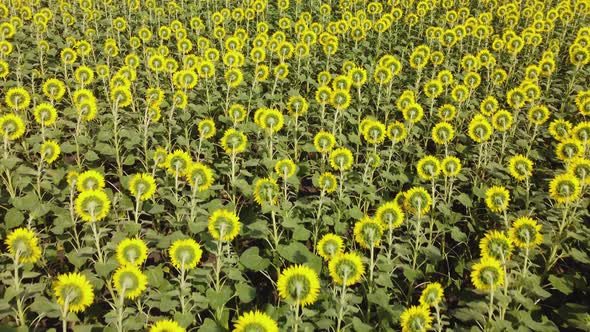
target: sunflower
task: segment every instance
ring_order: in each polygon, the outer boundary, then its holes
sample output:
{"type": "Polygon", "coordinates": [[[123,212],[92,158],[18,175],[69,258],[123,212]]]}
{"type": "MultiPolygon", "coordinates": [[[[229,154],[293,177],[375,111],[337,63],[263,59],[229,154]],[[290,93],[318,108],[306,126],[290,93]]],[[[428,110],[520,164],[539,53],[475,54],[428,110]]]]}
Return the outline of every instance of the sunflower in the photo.
{"type": "Polygon", "coordinates": [[[91,222],[102,220],[108,215],[110,208],[110,201],[106,193],[101,190],[87,190],[79,194],[75,201],[75,211],[84,221],[91,222]]]}
{"type": "Polygon", "coordinates": [[[440,122],[435,125],[432,130],[432,137],[433,141],[437,144],[446,144],[450,142],[455,136],[455,131],[454,126],[447,122],[440,122]]]}
{"type": "Polygon", "coordinates": [[[273,205],[277,202],[280,191],[275,179],[269,178],[262,178],[255,181],[254,186],[254,194],[253,192],[255,202],[262,206],[263,205],[268,204],[273,205]]]}
{"type": "Polygon", "coordinates": [[[294,175],[295,175],[296,171],[297,171],[297,167],[293,161],[289,159],[283,159],[276,162],[274,169],[278,176],[282,177],[282,178],[286,179],[294,175]]]}
{"type": "Polygon", "coordinates": [[[252,331],[263,332],[278,332],[279,330],[277,322],[273,320],[270,316],[265,313],[258,311],[251,311],[241,315],[237,320],[234,326],[233,332],[248,332],[252,331]]]}
{"type": "Polygon", "coordinates": [[[363,138],[368,142],[372,144],[378,144],[383,142],[385,138],[386,134],[386,126],[379,121],[370,120],[362,130],[363,138]]]}
{"type": "Polygon", "coordinates": [[[590,122],[586,121],[582,121],[577,124],[573,129],[573,137],[577,138],[579,141],[583,142],[585,146],[590,140],[590,122]]]}
{"type": "Polygon", "coordinates": [[[444,295],[443,289],[440,283],[436,282],[433,282],[428,284],[422,292],[418,302],[423,306],[430,307],[438,305],[441,301],[444,295]]]}
{"type": "Polygon", "coordinates": [[[146,289],[147,283],[147,277],[137,266],[133,265],[125,265],[118,268],[115,272],[113,278],[113,285],[117,291],[125,297],[132,300],[136,298],[146,289]]]}
{"type": "Polygon", "coordinates": [[[133,98],[131,92],[128,87],[124,86],[119,86],[112,89],[110,95],[111,101],[118,107],[126,107],[130,105],[131,105],[133,98]]]}
{"type": "Polygon", "coordinates": [[[292,96],[288,99],[287,104],[287,108],[290,114],[294,115],[295,116],[301,116],[305,114],[307,112],[309,105],[306,99],[299,95],[295,95],[297,96],[292,96]]]}
{"type": "Polygon", "coordinates": [[[140,173],[133,175],[129,183],[129,189],[134,197],[138,197],[142,201],[147,200],[153,196],[156,191],[156,185],[155,178],[151,175],[147,173],[140,173]]]}
{"type": "Polygon", "coordinates": [[[42,143],[40,149],[41,159],[49,164],[53,163],[59,156],[61,151],[58,143],[54,141],[50,140],[49,140],[42,143]]]}
{"type": "Polygon", "coordinates": [[[204,119],[199,122],[198,126],[198,130],[200,135],[203,139],[208,139],[214,136],[216,132],[215,122],[211,119],[204,119]]]}
{"type": "Polygon", "coordinates": [[[519,181],[523,181],[532,176],[533,166],[533,162],[527,157],[520,154],[516,154],[518,155],[512,156],[509,160],[509,164],[508,166],[510,174],[514,178],[519,181]]]}
{"type": "Polygon", "coordinates": [[[353,164],[354,160],[352,153],[348,148],[343,147],[343,148],[334,149],[330,154],[329,161],[330,159],[330,165],[336,170],[345,171],[351,168],[353,164]]]}
{"type": "Polygon", "coordinates": [[[362,219],[356,222],[354,226],[354,231],[353,231],[356,242],[360,244],[360,246],[366,249],[374,248],[379,246],[382,237],[384,232],[384,225],[378,220],[373,219],[366,215],[362,219]]]}
{"type": "Polygon", "coordinates": [[[138,266],[142,264],[146,261],[148,254],[148,248],[144,241],[138,238],[126,238],[120,242],[117,246],[116,251],[116,259],[120,265],[133,265],[138,266]]]}
{"type": "Polygon", "coordinates": [[[316,272],[312,269],[303,265],[293,265],[283,270],[278,278],[277,285],[278,295],[289,302],[297,302],[303,307],[310,305],[316,302],[320,289],[320,281],[316,272]]]}
{"type": "Polygon", "coordinates": [[[177,322],[170,320],[160,320],[152,325],[149,330],[149,332],[186,332],[186,329],[180,326],[177,322]]]}
{"type": "Polygon", "coordinates": [[[438,97],[443,91],[443,84],[440,80],[436,79],[432,79],[432,80],[427,81],[424,85],[423,89],[426,96],[433,99],[438,97]]]}
{"type": "Polygon", "coordinates": [[[431,180],[435,178],[440,174],[441,170],[440,163],[438,159],[433,156],[429,155],[420,159],[417,164],[417,170],[419,177],[423,180],[431,180]]]}
{"type": "Polygon", "coordinates": [[[396,201],[392,201],[383,204],[378,208],[375,214],[375,220],[389,229],[394,229],[399,227],[403,222],[405,218],[405,214],[396,201]]]}
{"type": "Polygon", "coordinates": [[[529,248],[542,244],[543,240],[543,235],[539,232],[541,232],[542,226],[535,220],[529,217],[524,216],[517,219],[513,222],[512,226],[508,231],[510,240],[514,243],[515,246],[522,248],[529,248]]]}
{"type": "Polygon", "coordinates": [[[406,107],[402,110],[402,113],[404,120],[414,124],[420,122],[422,119],[424,115],[424,111],[422,107],[422,106],[417,103],[413,102],[414,103],[411,103],[406,107]]]}
{"type": "Polygon", "coordinates": [[[179,176],[185,173],[192,163],[192,160],[190,154],[182,150],[179,149],[167,155],[166,160],[166,167],[169,173],[179,176]]]}
{"type": "Polygon", "coordinates": [[[103,175],[98,172],[94,170],[89,170],[84,172],[80,173],[77,179],[77,190],[80,192],[95,190],[100,190],[104,189],[105,185],[105,181],[103,175]]]}
{"type": "Polygon", "coordinates": [[[248,141],[247,137],[244,133],[233,128],[225,130],[223,137],[221,139],[221,145],[224,150],[229,154],[236,154],[242,152],[246,150],[247,143],[248,141]]]}
{"type": "Polygon", "coordinates": [[[188,97],[186,93],[181,90],[177,90],[172,97],[173,103],[176,107],[180,109],[184,109],[187,107],[188,103],[188,97]]]}
{"type": "Polygon", "coordinates": [[[82,312],[94,302],[94,291],[92,286],[85,275],[78,273],[69,273],[65,274],[59,275],[57,279],[53,284],[53,290],[58,304],[68,308],[68,312],[82,312]]]}
{"type": "Polygon", "coordinates": [[[24,89],[20,87],[14,87],[7,90],[6,92],[5,99],[6,104],[11,108],[18,110],[22,110],[28,107],[30,103],[31,99],[30,94],[24,89]]]}
{"type": "Polygon", "coordinates": [[[332,150],[336,143],[336,141],[335,137],[331,133],[324,131],[319,131],[314,137],[313,143],[315,148],[318,152],[323,153],[328,152],[332,150]]]}
{"type": "Polygon", "coordinates": [[[166,167],[166,159],[168,154],[167,150],[161,147],[159,147],[154,151],[153,160],[157,167],[163,168],[166,167]]]}
{"type": "Polygon", "coordinates": [[[5,241],[8,251],[14,258],[16,260],[21,263],[35,263],[42,257],[42,252],[38,242],[38,238],[33,231],[26,228],[18,228],[11,231],[8,235],[5,241]]]}
{"type": "Polygon", "coordinates": [[[36,122],[45,126],[50,126],[56,122],[57,116],[57,111],[53,105],[46,103],[41,103],[36,106],[33,111],[36,122]]]}
{"type": "Polygon", "coordinates": [[[500,261],[505,261],[509,260],[513,250],[512,239],[510,238],[502,231],[491,230],[486,233],[484,237],[480,240],[479,245],[481,252],[481,257],[491,257],[500,261]]]}
{"type": "Polygon", "coordinates": [[[486,191],[486,196],[485,201],[486,205],[491,211],[496,212],[503,212],[507,210],[510,200],[510,193],[505,187],[501,186],[493,186],[486,191]]]}
{"type": "Polygon", "coordinates": [[[480,104],[480,112],[486,116],[490,116],[494,114],[497,110],[499,105],[499,103],[496,98],[492,96],[487,96],[480,104]]]}
{"type": "Polygon", "coordinates": [[[242,71],[238,68],[231,68],[225,72],[225,79],[229,88],[235,88],[237,87],[242,83],[243,79],[243,75],[242,71]]]}
{"type": "Polygon", "coordinates": [[[414,213],[418,213],[422,215],[426,214],[430,209],[432,201],[431,197],[427,190],[422,187],[414,187],[404,193],[404,207],[409,211],[414,213]]]}
{"type": "Polygon", "coordinates": [[[421,305],[419,306],[412,306],[404,310],[400,317],[400,323],[402,327],[402,332],[425,332],[429,330],[432,326],[432,318],[428,306],[421,305]]]}
{"type": "Polygon", "coordinates": [[[229,117],[236,123],[244,121],[247,115],[247,114],[246,110],[244,106],[240,104],[234,104],[229,107],[228,112],[229,117]]]}
{"type": "Polygon", "coordinates": [[[401,141],[407,137],[407,130],[405,126],[402,122],[397,121],[390,123],[387,127],[387,136],[392,142],[396,143],[401,141]]]}
{"type": "Polygon", "coordinates": [[[566,173],[564,174],[558,175],[551,180],[549,186],[549,193],[550,197],[559,203],[569,203],[574,201],[579,198],[581,192],[581,188],[579,180],[575,176],[571,174],[566,173]]]}
{"type": "Polygon", "coordinates": [[[222,209],[218,209],[213,212],[209,218],[208,223],[208,228],[209,232],[214,239],[219,240],[221,237],[221,241],[232,241],[239,233],[241,228],[241,224],[238,216],[232,211],[222,209]]]}
{"type": "Polygon", "coordinates": [[[512,113],[506,110],[500,110],[492,116],[492,120],[493,128],[496,130],[500,132],[505,132],[512,126],[513,122],[513,117],[512,113]]]}
{"type": "Polygon", "coordinates": [[[6,61],[0,60],[0,78],[6,78],[10,72],[9,66],[6,61]]]}
{"type": "Polygon", "coordinates": [[[507,102],[511,107],[515,109],[519,109],[523,107],[525,102],[526,102],[526,95],[524,91],[519,88],[515,88],[510,90],[507,94],[507,102]]]}
{"type": "Polygon", "coordinates": [[[4,136],[9,140],[15,140],[19,138],[24,134],[25,130],[25,124],[23,120],[17,115],[13,114],[6,114],[0,117],[0,135],[4,136]]]}
{"type": "Polygon", "coordinates": [[[555,119],[550,123],[549,128],[549,132],[557,141],[561,141],[569,137],[572,130],[572,125],[569,121],[561,119],[555,119]]]}
{"type": "Polygon", "coordinates": [[[330,102],[335,109],[342,110],[346,109],[350,106],[351,100],[351,96],[348,90],[338,89],[337,90],[333,90],[330,98],[330,102]]]}
{"type": "Polygon", "coordinates": [[[342,285],[350,286],[360,281],[365,271],[361,256],[356,253],[353,252],[349,253],[341,253],[337,254],[330,260],[328,265],[329,269],[329,273],[335,283],[342,285]]]}
{"type": "Polygon", "coordinates": [[[556,152],[558,159],[563,161],[568,162],[576,158],[582,157],[584,153],[584,146],[581,141],[576,138],[566,138],[559,142],[556,148],[556,152]]]}
{"type": "Polygon", "coordinates": [[[573,175],[580,180],[581,184],[586,185],[590,185],[590,160],[582,158],[575,158],[570,162],[568,169],[568,173],[573,175]]]}
{"type": "Polygon", "coordinates": [[[503,269],[500,262],[496,259],[491,257],[482,257],[480,261],[472,266],[471,279],[474,286],[479,290],[486,291],[497,288],[499,286],[503,285],[505,276],[503,269]]]}
{"type": "Polygon", "coordinates": [[[191,269],[196,267],[200,260],[202,256],[202,250],[199,244],[195,240],[191,239],[178,239],[172,243],[169,249],[169,256],[170,256],[172,265],[178,269],[191,269]]]}
{"type": "Polygon", "coordinates": [[[211,168],[199,162],[192,162],[188,167],[184,173],[184,175],[189,183],[193,187],[200,192],[204,191],[208,189],[212,186],[214,178],[213,172],[211,168]]]}
{"type": "Polygon", "coordinates": [[[468,128],[468,133],[470,138],[477,143],[482,143],[490,139],[492,135],[493,131],[492,125],[488,121],[488,120],[482,117],[474,117],[470,122],[468,128]]]}
{"type": "Polygon", "coordinates": [[[279,110],[275,109],[265,109],[260,115],[258,123],[263,129],[267,129],[271,132],[278,132],[283,127],[284,123],[284,116],[279,110]]]}
{"type": "Polygon", "coordinates": [[[462,168],[461,162],[459,158],[452,156],[446,156],[441,162],[441,169],[443,174],[448,177],[453,177],[458,175],[462,168]]]}
{"type": "Polygon", "coordinates": [[[545,106],[541,105],[537,105],[530,108],[527,115],[530,122],[536,125],[541,125],[545,123],[549,118],[550,113],[548,108],[545,106]]]}
{"type": "Polygon", "coordinates": [[[342,237],[332,233],[328,233],[323,236],[319,241],[317,245],[317,251],[320,256],[326,261],[331,260],[335,256],[344,252],[344,243],[342,237]]]}
{"type": "Polygon", "coordinates": [[[462,103],[466,101],[469,96],[469,90],[467,86],[460,84],[459,84],[452,89],[451,94],[452,98],[455,102],[462,103]]]}
{"type": "Polygon", "coordinates": [[[319,188],[327,193],[331,193],[335,191],[337,188],[337,179],[335,175],[329,172],[324,172],[319,176],[318,183],[319,188]]]}

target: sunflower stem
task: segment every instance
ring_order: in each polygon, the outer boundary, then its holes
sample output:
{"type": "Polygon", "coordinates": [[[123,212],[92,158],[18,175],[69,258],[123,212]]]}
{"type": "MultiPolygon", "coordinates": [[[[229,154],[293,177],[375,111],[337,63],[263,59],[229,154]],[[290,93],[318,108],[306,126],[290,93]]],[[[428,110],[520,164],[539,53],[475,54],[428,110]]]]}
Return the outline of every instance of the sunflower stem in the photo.
{"type": "Polygon", "coordinates": [[[488,321],[487,323],[488,327],[491,323],[493,318],[494,305],[493,307],[494,293],[494,287],[492,283],[489,295],[489,300],[488,317],[488,321]]]}
{"type": "Polygon", "coordinates": [[[345,273],[342,284],[343,284],[342,287],[339,302],[339,309],[337,319],[337,327],[335,331],[340,332],[345,311],[346,301],[346,289],[347,277],[346,273],[345,273]]]}
{"type": "Polygon", "coordinates": [[[319,232],[321,224],[321,216],[323,204],[323,200],[325,193],[325,191],[322,187],[320,194],[319,202],[318,207],[318,211],[316,217],[316,221],[314,225],[313,242],[313,246],[314,252],[318,253],[317,246],[317,241],[319,236],[319,232]]]}
{"type": "Polygon", "coordinates": [[[91,224],[91,228],[93,232],[95,241],[95,244],[97,251],[98,258],[100,263],[104,263],[104,259],[100,243],[100,234],[96,226],[96,221],[92,219],[91,224]]]}

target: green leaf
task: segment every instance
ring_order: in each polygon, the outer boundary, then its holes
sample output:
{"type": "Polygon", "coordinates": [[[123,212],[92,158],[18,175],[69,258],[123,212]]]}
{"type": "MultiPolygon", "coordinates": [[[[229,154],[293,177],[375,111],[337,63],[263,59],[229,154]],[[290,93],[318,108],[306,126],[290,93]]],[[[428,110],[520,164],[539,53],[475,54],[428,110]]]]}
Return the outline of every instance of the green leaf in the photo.
{"type": "Polygon", "coordinates": [[[24,216],[22,212],[15,208],[10,208],[12,209],[9,209],[4,218],[4,224],[5,222],[6,229],[11,229],[19,226],[23,223],[24,219],[24,216]]]}
{"type": "Polygon", "coordinates": [[[259,255],[259,247],[251,247],[242,253],[239,260],[241,264],[245,267],[250,270],[256,271],[260,271],[266,269],[270,264],[270,260],[263,258],[259,255]]]}
{"type": "Polygon", "coordinates": [[[568,295],[572,293],[573,291],[573,285],[571,281],[566,279],[567,278],[561,278],[554,275],[550,275],[548,279],[552,286],[557,290],[564,294],[568,295]]]}
{"type": "Polygon", "coordinates": [[[244,283],[237,283],[235,287],[239,297],[241,303],[248,303],[252,301],[256,296],[256,289],[244,283]]]}

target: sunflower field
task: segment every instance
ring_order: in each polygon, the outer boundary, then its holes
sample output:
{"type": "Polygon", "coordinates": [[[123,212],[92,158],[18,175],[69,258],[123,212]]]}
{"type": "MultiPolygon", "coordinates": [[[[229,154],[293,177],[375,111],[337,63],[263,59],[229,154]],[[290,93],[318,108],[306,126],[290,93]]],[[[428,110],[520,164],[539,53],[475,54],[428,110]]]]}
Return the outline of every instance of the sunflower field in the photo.
{"type": "Polygon", "coordinates": [[[590,0],[0,0],[0,331],[276,332],[281,331],[590,331],[590,119],[590,0]]]}

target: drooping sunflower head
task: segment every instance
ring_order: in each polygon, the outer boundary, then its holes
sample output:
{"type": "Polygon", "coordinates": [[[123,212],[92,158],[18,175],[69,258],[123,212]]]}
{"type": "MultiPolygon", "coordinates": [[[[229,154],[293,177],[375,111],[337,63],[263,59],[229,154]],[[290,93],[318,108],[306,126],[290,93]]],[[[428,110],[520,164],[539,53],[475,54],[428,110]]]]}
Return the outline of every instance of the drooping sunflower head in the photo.
{"type": "Polygon", "coordinates": [[[437,144],[446,144],[450,142],[455,136],[455,131],[454,126],[447,122],[440,122],[435,125],[432,130],[432,137],[433,141],[437,144]]]}
{"type": "Polygon", "coordinates": [[[124,294],[124,297],[130,299],[134,299],[138,297],[146,288],[147,284],[147,277],[137,266],[133,265],[125,265],[118,268],[115,272],[113,278],[113,286],[120,294],[124,294]]]}
{"type": "Polygon", "coordinates": [[[208,189],[213,185],[214,177],[213,170],[209,167],[199,162],[192,162],[186,170],[184,175],[191,186],[200,192],[204,191],[208,189]]]}
{"type": "Polygon", "coordinates": [[[277,184],[275,179],[269,178],[262,178],[255,181],[254,186],[254,194],[253,192],[255,202],[262,206],[267,204],[272,205],[276,204],[279,197],[280,190],[277,184]]]}
{"type": "Polygon", "coordinates": [[[75,210],[82,220],[89,222],[95,222],[104,219],[108,214],[110,210],[110,201],[106,193],[101,190],[88,190],[80,193],[75,201],[75,210]]]}
{"type": "Polygon", "coordinates": [[[516,154],[518,155],[512,156],[509,160],[509,171],[512,177],[519,181],[522,181],[531,176],[532,176],[533,166],[533,162],[527,157],[520,154],[516,154]]]}
{"type": "Polygon", "coordinates": [[[490,139],[492,135],[493,131],[493,127],[488,121],[488,120],[482,117],[474,117],[470,122],[468,128],[468,133],[471,139],[477,143],[482,143],[490,139]]]}
{"type": "Polygon", "coordinates": [[[294,175],[295,175],[296,171],[297,171],[297,167],[293,161],[289,159],[282,159],[276,162],[274,170],[275,170],[276,174],[282,178],[286,179],[294,175]]]}
{"type": "Polygon", "coordinates": [[[581,121],[572,129],[572,133],[573,137],[574,137],[580,141],[585,145],[590,141],[590,122],[588,121],[581,121]]]}
{"type": "Polygon", "coordinates": [[[385,227],[389,229],[394,229],[400,227],[406,217],[401,207],[394,201],[383,203],[378,209],[375,214],[375,219],[385,227]]]}
{"type": "Polygon", "coordinates": [[[328,172],[324,172],[319,176],[318,183],[319,188],[327,193],[331,193],[335,191],[337,188],[338,183],[337,180],[336,176],[332,173],[328,172]]]}
{"type": "Polygon", "coordinates": [[[186,329],[180,326],[176,321],[168,320],[161,320],[150,326],[149,332],[186,332],[186,329]]]}
{"type": "Polygon", "coordinates": [[[0,135],[7,138],[9,140],[15,140],[21,137],[25,132],[25,124],[23,120],[17,115],[13,114],[6,114],[0,117],[0,135]]]}
{"type": "Polygon", "coordinates": [[[157,167],[163,168],[166,167],[166,159],[168,155],[168,151],[162,147],[158,147],[154,152],[153,156],[153,160],[157,167]]]}
{"type": "Polygon", "coordinates": [[[424,332],[428,331],[431,327],[432,319],[428,306],[421,305],[419,306],[412,306],[408,308],[401,314],[400,319],[400,323],[402,327],[402,332],[424,332]]]}
{"type": "Polygon", "coordinates": [[[38,243],[38,238],[33,231],[26,228],[18,228],[11,231],[8,235],[5,241],[8,251],[15,260],[22,263],[36,263],[41,257],[41,249],[38,243]]]}
{"type": "Polygon", "coordinates": [[[512,126],[513,122],[513,117],[512,113],[506,110],[500,110],[494,114],[492,118],[492,122],[493,126],[494,129],[500,132],[504,132],[506,131],[512,126]]]}
{"type": "Polygon", "coordinates": [[[441,171],[440,162],[436,157],[429,155],[420,159],[417,164],[417,170],[419,177],[423,180],[431,180],[435,178],[439,175],[441,171]]]}
{"type": "Polygon", "coordinates": [[[103,175],[97,171],[93,170],[89,170],[84,172],[80,173],[77,179],[77,188],[79,192],[89,191],[94,190],[102,190],[105,186],[105,181],[103,175]]]}
{"type": "Polygon", "coordinates": [[[146,261],[148,254],[148,248],[145,242],[138,238],[126,238],[120,242],[117,246],[116,253],[116,259],[120,265],[134,265],[138,266],[142,264],[146,261]]]}
{"type": "Polygon", "coordinates": [[[508,190],[504,187],[500,186],[493,186],[486,191],[486,195],[485,202],[487,206],[491,211],[496,212],[502,212],[507,210],[510,200],[510,194],[508,190]]]}
{"type": "Polygon", "coordinates": [[[491,257],[496,259],[502,262],[509,260],[513,249],[512,240],[503,232],[492,230],[486,233],[484,237],[480,241],[479,245],[481,252],[481,257],[491,257]]]}
{"type": "Polygon", "coordinates": [[[427,81],[424,85],[423,89],[426,96],[430,98],[437,98],[443,91],[443,83],[437,79],[434,79],[427,81]]]}
{"type": "Polygon", "coordinates": [[[451,94],[453,100],[458,103],[462,103],[466,101],[469,96],[469,91],[468,87],[462,84],[458,84],[452,89],[451,94]]]}
{"type": "Polygon", "coordinates": [[[306,99],[300,95],[296,95],[289,98],[287,102],[287,108],[290,114],[294,115],[295,116],[301,116],[305,114],[307,112],[309,105],[306,99]]]}
{"type": "Polygon", "coordinates": [[[61,151],[58,143],[54,141],[50,140],[46,141],[41,144],[40,151],[41,159],[49,164],[51,164],[55,161],[56,161],[59,156],[61,151]]]}
{"type": "Polygon", "coordinates": [[[529,217],[524,216],[517,219],[513,222],[512,226],[509,230],[509,237],[513,242],[515,246],[522,248],[529,248],[542,244],[543,240],[543,236],[541,233],[542,226],[535,220],[529,217]]]}
{"type": "Polygon", "coordinates": [[[416,103],[411,103],[401,111],[404,119],[408,122],[413,123],[417,123],[421,121],[424,115],[424,111],[423,108],[420,104],[416,103]]]}
{"type": "Polygon", "coordinates": [[[248,141],[247,137],[244,133],[233,128],[231,128],[226,130],[221,140],[221,144],[223,149],[229,154],[236,154],[245,151],[248,141]]]}
{"type": "Polygon", "coordinates": [[[396,106],[398,110],[402,111],[410,105],[416,102],[414,90],[404,90],[396,102],[396,106]]]}
{"type": "Polygon", "coordinates": [[[351,168],[354,162],[354,159],[352,153],[348,148],[343,147],[332,150],[329,158],[331,166],[336,170],[345,171],[351,168]]]}
{"type": "Polygon", "coordinates": [[[480,261],[472,266],[471,279],[473,284],[478,290],[487,291],[493,288],[496,288],[504,283],[504,279],[505,277],[503,269],[500,262],[496,259],[491,257],[482,257],[480,261]]]}
{"type": "Polygon", "coordinates": [[[420,304],[427,307],[437,306],[441,301],[444,295],[443,289],[440,283],[436,282],[433,282],[428,284],[422,292],[419,301],[420,304]]]}
{"type": "Polygon", "coordinates": [[[312,269],[303,265],[295,265],[289,267],[282,271],[277,282],[277,289],[280,297],[292,303],[298,303],[303,307],[313,304],[317,300],[320,288],[320,281],[316,272],[312,269]]]}
{"type": "Polygon", "coordinates": [[[191,239],[180,239],[173,242],[169,249],[169,256],[170,256],[172,265],[178,269],[191,269],[197,266],[201,258],[202,254],[202,250],[199,244],[195,240],[191,239]]]}
{"type": "Polygon", "coordinates": [[[480,109],[481,113],[487,116],[491,116],[497,111],[499,104],[496,98],[492,96],[487,96],[480,104],[480,109]]]}
{"type": "Polygon", "coordinates": [[[564,174],[558,175],[552,179],[549,185],[549,191],[550,197],[559,203],[569,203],[574,201],[579,198],[581,192],[581,188],[579,180],[571,174],[566,173],[564,174]]]}
{"type": "Polygon", "coordinates": [[[409,211],[413,213],[424,215],[429,211],[431,206],[432,200],[430,195],[426,189],[422,187],[414,187],[404,193],[404,207],[409,211]]]}
{"type": "Polygon", "coordinates": [[[118,86],[114,88],[111,91],[110,97],[112,102],[119,107],[126,107],[132,104],[133,98],[130,90],[129,87],[125,86],[118,86]]]}
{"type": "Polygon", "coordinates": [[[156,190],[156,185],[155,178],[151,175],[147,173],[140,173],[133,175],[129,183],[129,189],[134,197],[137,197],[139,200],[144,201],[150,198],[155,194],[156,190]]]}
{"type": "Polygon", "coordinates": [[[371,249],[379,246],[382,237],[384,232],[384,225],[378,220],[369,217],[365,215],[362,219],[356,222],[354,228],[354,234],[356,242],[362,247],[366,249],[371,249]]]}
{"type": "Polygon", "coordinates": [[[330,102],[334,108],[338,109],[339,110],[343,110],[347,109],[350,105],[351,101],[351,96],[349,90],[339,89],[337,90],[333,90],[331,95],[330,102]]]}
{"type": "Polygon", "coordinates": [[[57,300],[57,303],[64,307],[67,304],[68,311],[76,313],[83,311],[94,302],[94,291],[92,286],[85,275],[78,273],[70,273],[65,274],[59,275],[57,279],[53,284],[53,290],[57,300]]]}
{"type": "Polygon", "coordinates": [[[344,252],[344,244],[343,239],[339,236],[332,233],[328,233],[321,238],[317,245],[317,251],[320,256],[326,261],[330,260],[335,256],[344,252]]]}
{"type": "Polygon", "coordinates": [[[549,132],[557,141],[561,141],[569,137],[573,127],[572,125],[569,121],[562,119],[555,119],[550,123],[549,128],[549,132]]]}
{"type": "Polygon", "coordinates": [[[387,127],[387,135],[390,140],[394,143],[400,142],[400,141],[404,140],[407,136],[407,130],[405,126],[402,122],[398,121],[397,121],[390,123],[387,127]]]}
{"type": "Polygon", "coordinates": [[[251,311],[241,315],[237,320],[234,326],[233,332],[278,332],[279,330],[277,323],[267,314],[259,311],[251,311]]]}
{"type": "Polygon", "coordinates": [[[265,109],[260,115],[258,123],[262,129],[266,129],[270,132],[278,132],[283,127],[284,123],[284,116],[279,110],[275,109],[265,109]]]}
{"type": "Polygon", "coordinates": [[[532,123],[536,125],[541,125],[545,123],[549,118],[550,113],[548,108],[546,106],[542,105],[537,105],[530,108],[527,114],[528,120],[532,123]]]}
{"type": "Polygon", "coordinates": [[[175,151],[167,155],[166,160],[166,167],[169,173],[179,176],[185,173],[192,163],[192,159],[189,153],[185,151],[181,150],[175,150],[175,151]]]}
{"type": "Polygon", "coordinates": [[[247,114],[246,110],[244,106],[240,104],[232,104],[228,109],[228,114],[231,119],[236,123],[238,123],[244,121],[247,115],[247,114]]]}
{"type": "Polygon", "coordinates": [[[329,262],[329,273],[335,283],[342,285],[350,286],[360,281],[365,272],[364,266],[362,262],[361,256],[356,253],[353,252],[349,253],[344,253],[336,254],[329,262]]]}
{"type": "Polygon", "coordinates": [[[325,131],[319,131],[314,137],[314,146],[317,151],[321,153],[323,153],[328,152],[332,150],[336,142],[335,136],[330,133],[325,131]]]}
{"type": "Polygon", "coordinates": [[[241,228],[241,224],[238,217],[235,212],[223,209],[218,209],[213,212],[209,218],[208,223],[208,228],[209,232],[214,239],[224,241],[232,241],[239,233],[241,228]]]}

